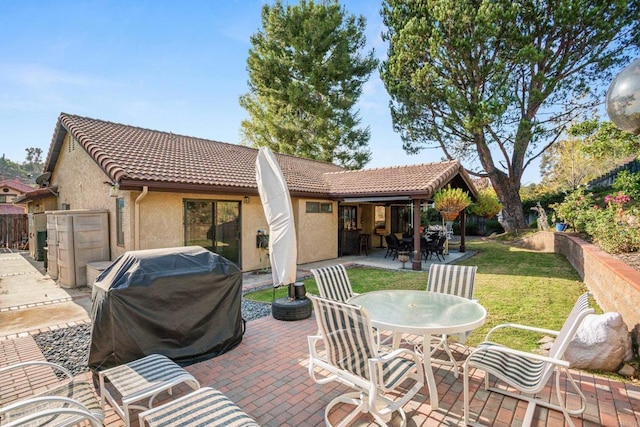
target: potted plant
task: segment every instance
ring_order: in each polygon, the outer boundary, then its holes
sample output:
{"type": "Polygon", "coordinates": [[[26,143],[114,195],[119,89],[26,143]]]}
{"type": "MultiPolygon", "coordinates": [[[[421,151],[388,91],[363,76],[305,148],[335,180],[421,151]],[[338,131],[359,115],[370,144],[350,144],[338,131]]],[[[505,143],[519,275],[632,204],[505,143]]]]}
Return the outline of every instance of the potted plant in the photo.
{"type": "Polygon", "coordinates": [[[471,199],[467,192],[464,191],[460,188],[452,188],[450,185],[445,188],[438,190],[434,195],[434,206],[436,210],[438,210],[445,221],[452,221],[457,217],[460,212],[471,204],[471,199]]]}

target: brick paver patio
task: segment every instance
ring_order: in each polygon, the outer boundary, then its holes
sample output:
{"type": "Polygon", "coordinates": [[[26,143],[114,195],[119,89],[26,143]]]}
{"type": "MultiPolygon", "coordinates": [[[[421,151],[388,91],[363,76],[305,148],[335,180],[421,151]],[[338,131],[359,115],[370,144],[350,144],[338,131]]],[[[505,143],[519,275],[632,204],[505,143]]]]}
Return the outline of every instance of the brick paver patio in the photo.
{"type": "MultiPolygon", "coordinates": [[[[210,386],[220,390],[264,426],[324,426],[324,409],[330,400],[347,390],[346,386],[332,384],[318,385],[311,380],[307,371],[307,336],[317,332],[314,318],[293,322],[283,322],[267,317],[247,323],[247,330],[241,344],[227,354],[186,367],[204,386],[210,386]]],[[[576,426],[640,426],[640,386],[613,381],[588,373],[576,372],[574,377],[578,379],[588,400],[588,408],[582,417],[574,418],[576,426]]],[[[442,367],[435,371],[440,399],[440,410],[431,411],[426,387],[405,407],[409,426],[461,425],[463,412],[462,391],[462,378],[455,379],[449,368],[442,367]]],[[[472,393],[476,394],[472,402],[472,421],[479,420],[486,425],[503,426],[520,426],[527,405],[513,399],[484,391],[482,373],[476,373],[471,382],[472,393]]],[[[0,366],[23,360],[45,359],[30,335],[0,341],[0,366]]],[[[538,408],[534,425],[543,426],[562,426],[566,424],[561,413],[538,408]]],[[[0,387],[5,400],[10,389],[17,396],[24,395],[24,385],[2,383],[0,387]]],[[[122,420],[108,407],[105,425],[112,427],[123,426],[122,420]]],[[[369,417],[363,415],[352,425],[361,426],[373,425],[369,417]]],[[[332,421],[336,422],[344,413],[341,407],[332,414],[332,421]]],[[[556,397],[550,383],[545,395],[556,397]]],[[[185,387],[175,390],[175,397],[189,390],[185,387]]],[[[92,381],[92,373],[86,373],[81,376],[92,381]]],[[[399,417],[395,417],[391,425],[398,425],[399,417]]]]}

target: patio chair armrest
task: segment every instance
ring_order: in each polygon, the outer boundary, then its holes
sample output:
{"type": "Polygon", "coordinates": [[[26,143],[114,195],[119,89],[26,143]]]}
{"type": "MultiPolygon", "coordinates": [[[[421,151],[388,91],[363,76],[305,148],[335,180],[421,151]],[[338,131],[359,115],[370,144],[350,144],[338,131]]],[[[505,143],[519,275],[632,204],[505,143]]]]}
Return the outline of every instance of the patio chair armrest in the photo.
{"type": "Polygon", "coordinates": [[[392,351],[378,355],[378,357],[369,359],[375,361],[375,363],[384,363],[389,361],[395,358],[401,357],[410,358],[418,365],[418,369],[421,371],[423,370],[421,356],[413,350],[406,348],[399,348],[392,351]]]}
{"type": "Polygon", "coordinates": [[[323,342],[323,338],[319,335],[314,335],[316,336],[308,336],[308,343],[309,347],[310,355],[313,358],[318,358],[318,354],[317,345],[319,342],[323,342]]]}
{"type": "Polygon", "coordinates": [[[523,351],[493,343],[481,343],[475,350],[471,352],[464,363],[465,366],[471,361],[474,355],[484,352],[492,352],[492,351],[505,353],[530,359],[549,363],[566,368],[570,368],[570,364],[568,361],[528,352],[523,351]]]}
{"type": "Polygon", "coordinates": [[[31,367],[36,367],[47,366],[64,374],[70,379],[74,377],[69,370],[60,365],[51,362],[43,361],[29,361],[27,362],[22,362],[10,365],[0,368],[0,375],[2,375],[13,370],[19,369],[23,369],[31,367]]]}
{"type": "Polygon", "coordinates": [[[489,331],[485,337],[484,341],[490,341],[490,337],[494,332],[498,330],[507,328],[511,328],[530,331],[545,334],[556,336],[559,334],[559,331],[542,328],[535,327],[526,325],[511,323],[507,323],[505,324],[501,324],[494,327],[489,331]]]}
{"type": "Polygon", "coordinates": [[[8,427],[24,425],[41,418],[65,414],[70,415],[74,415],[90,421],[93,426],[102,426],[102,420],[96,418],[96,416],[86,409],[86,407],[76,400],[70,398],[59,396],[39,396],[15,402],[4,407],[0,408],[0,415],[4,415],[16,410],[30,406],[38,406],[46,404],[48,402],[58,402],[69,406],[65,407],[51,408],[43,409],[37,412],[27,413],[23,416],[6,424],[3,424],[4,427],[8,427]]]}

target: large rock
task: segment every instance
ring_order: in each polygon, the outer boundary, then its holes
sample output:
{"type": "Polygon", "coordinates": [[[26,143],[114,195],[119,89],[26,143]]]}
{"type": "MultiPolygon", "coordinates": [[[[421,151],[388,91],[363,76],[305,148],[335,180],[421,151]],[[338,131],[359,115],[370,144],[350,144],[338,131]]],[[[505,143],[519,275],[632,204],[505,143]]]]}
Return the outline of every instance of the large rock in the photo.
{"type": "Polygon", "coordinates": [[[616,371],[623,362],[632,359],[631,338],[628,329],[620,314],[615,312],[609,312],[601,315],[590,314],[586,317],[566,350],[564,358],[571,363],[571,368],[608,371],[616,371]]]}

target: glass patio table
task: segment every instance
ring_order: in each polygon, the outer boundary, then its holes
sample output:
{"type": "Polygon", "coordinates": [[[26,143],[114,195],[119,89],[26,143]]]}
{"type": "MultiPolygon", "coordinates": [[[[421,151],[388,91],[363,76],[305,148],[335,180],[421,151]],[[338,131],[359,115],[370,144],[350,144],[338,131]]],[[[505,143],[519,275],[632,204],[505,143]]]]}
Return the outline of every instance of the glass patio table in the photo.
{"type": "Polygon", "coordinates": [[[431,408],[437,410],[439,406],[439,402],[435,380],[431,364],[430,347],[431,337],[435,335],[450,334],[472,330],[480,326],[486,321],[486,309],[476,302],[465,298],[452,295],[424,291],[408,290],[383,290],[360,294],[349,299],[349,303],[364,307],[369,314],[373,325],[381,330],[418,335],[423,335],[423,363],[430,396],[431,408]]]}

